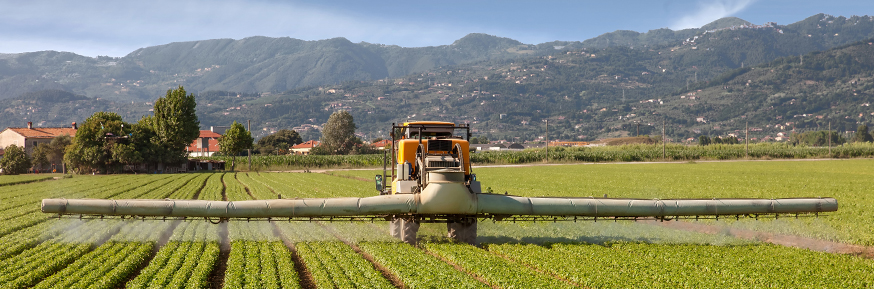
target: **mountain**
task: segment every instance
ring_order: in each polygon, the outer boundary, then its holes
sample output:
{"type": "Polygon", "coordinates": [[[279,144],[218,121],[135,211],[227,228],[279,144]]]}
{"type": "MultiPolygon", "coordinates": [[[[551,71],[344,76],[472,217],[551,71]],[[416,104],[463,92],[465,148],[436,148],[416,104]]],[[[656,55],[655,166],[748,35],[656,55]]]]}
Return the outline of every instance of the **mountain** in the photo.
{"type": "Polygon", "coordinates": [[[353,43],[343,38],[309,41],[287,38],[251,37],[239,40],[221,39],[172,43],[139,49],[121,58],[102,57],[92,58],[65,52],[47,51],[0,55],[0,99],[16,97],[28,92],[49,89],[59,89],[90,97],[112,99],[120,101],[146,101],[154,99],[169,89],[181,85],[194,92],[216,90],[252,93],[267,92],[278,93],[303,87],[337,84],[346,81],[368,81],[405,76],[439,67],[462,65],[482,61],[538,57],[562,51],[624,47],[642,49],[659,49],[669,46],[706,43],[702,48],[721,47],[722,51],[697,55],[710,58],[709,66],[718,70],[703,76],[719,74],[722,66],[732,68],[765,62],[778,57],[801,54],[825,49],[874,36],[874,22],[869,16],[837,17],[819,14],[789,25],[768,24],[756,26],[737,18],[722,18],[699,29],[672,30],[664,28],[641,33],[630,31],[616,31],[583,41],[557,41],[533,45],[506,38],[476,33],[468,35],[448,45],[412,48],[368,43],[353,43]],[[712,36],[727,31],[736,32],[722,37],[712,36]]]}
{"type": "Polygon", "coordinates": [[[544,54],[554,49],[537,49],[514,40],[483,34],[470,34],[452,44],[432,47],[410,48],[364,43],[352,43],[344,38],[310,41],[286,38],[252,37],[238,40],[222,39],[173,43],[138,49],[121,58],[102,57],[90,58],[70,53],[49,51],[4,55],[0,56],[0,99],[15,97],[27,92],[48,89],[63,89],[90,96],[120,100],[152,100],[174,86],[183,85],[191,91],[221,90],[247,92],[280,92],[301,87],[340,83],[344,81],[366,81],[401,76],[440,66],[460,64],[492,59],[502,59],[544,54]]]}
{"type": "MultiPolygon", "coordinates": [[[[821,100],[796,101],[804,105],[775,114],[767,110],[770,98],[793,86],[782,86],[771,92],[733,88],[750,98],[719,98],[717,89],[734,85],[724,82],[764,66],[777,70],[786,62],[814,59],[837,50],[852,56],[868,52],[856,41],[874,37],[874,18],[866,16],[837,17],[820,14],[789,25],[751,25],[739,19],[721,19],[702,28],[677,31],[661,29],[643,33],[619,31],[581,42],[557,42],[529,45],[510,39],[474,33],[445,46],[414,48],[351,42],[341,38],[309,42],[287,38],[252,37],[240,40],[212,40],[176,43],[140,49],[122,58],[88,58],[69,53],[51,51],[0,56],[0,92],[21,91],[20,96],[0,103],[0,126],[20,125],[26,119],[49,126],[83,120],[96,110],[116,111],[132,122],[149,113],[151,101],[167,89],[181,84],[198,95],[198,114],[204,127],[250,119],[258,137],[279,129],[322,124],[334,110],[351,110],[362,134],[384,137],[386,124],[411,119],[438,119],[472,123],[476,134],[519,140],[535,140],[542,135],[542,121],[550,118],[551,139],[588,140],[633,134],[630,126],[641,123],[640,134],[660,134],[659,123],[667,121],[671,138],[690,138],[702,133],[725,134],[747,119],[755,127],[773,126],[755,133],[776,135],[775,120],[820,112],[821,100]],[[57,90],[71,91],[80,97],[40,99],[22,92],[33,91],[48,95],[57,90]],[[696,102],[683,103],[694,96],[696,102]],[[624,45],[616,39],[631,41],[624,45]]],[[[843,88],[829,84],[857,78],[856,82],[867,83],[852,61],[829,66],[834,75],[817,81],[824,90],[796,95],[797,100],[843,88]]],[[[829,97],[835,108],[828,113],[848,118],[835,122],[836,127],[852,131],[863,108],[856,98],[829,97]]],[[[793,122],[798,129],[810,129],[817,122],[793,122]]],[[[780,78],[798,84],[799,73],[780,78]]],[[[861,97],[871,97],[863,84],[861,97]]]]}

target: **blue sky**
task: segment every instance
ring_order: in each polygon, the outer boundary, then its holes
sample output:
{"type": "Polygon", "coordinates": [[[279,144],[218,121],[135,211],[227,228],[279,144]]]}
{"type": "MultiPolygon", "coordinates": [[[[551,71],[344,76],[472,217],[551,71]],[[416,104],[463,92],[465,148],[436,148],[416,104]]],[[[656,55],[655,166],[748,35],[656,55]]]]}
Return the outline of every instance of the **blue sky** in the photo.
{"type": "Polygon", "coordinates": [[[76,1],[22,1],[0,0],[0,53],[14,53],[47,50],[67,51],[89,56],[105,55],[122,56],[138,48],[175,42],[222,38],[240,39],[250,36],[288,37],[310,40],[344,37],[352,41],[399,45],[407,47],[446,45],[469,33],[479,32],[515,39],[525,43],[534,44],[556,40],[579,41],[617,30],[646,31],[665,27],[675,29],[698,27],[722,17],[735,16],[757,24],[772,21],[782,24],[789,24],[821,12],[837,16],[874,15],[874,1],[844,0],[816,1],[756,0],[584,1],[373,1],[348,0],[328,1],[246,1],[232,0],[76,1]]]}

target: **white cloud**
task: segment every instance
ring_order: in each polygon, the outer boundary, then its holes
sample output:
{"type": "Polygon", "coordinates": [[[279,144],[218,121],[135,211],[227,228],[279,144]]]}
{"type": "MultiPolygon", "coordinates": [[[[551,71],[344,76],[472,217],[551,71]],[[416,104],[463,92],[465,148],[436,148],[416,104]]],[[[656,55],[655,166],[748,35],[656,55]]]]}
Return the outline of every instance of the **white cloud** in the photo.
{"type": "Polygon", "coordinates": [[[9,53],[44,50],[68,51],[90,56],[102,55],[121,56],[138,48],[172,42],[224,38],[239,39],[252,36],[287,37],[309,40],[314,40],[344,37],[354,42],[365,41],[373,43],[395,44],[405,46],[423,46],[447,44],[446,39],[458,39],[474,28],[444,23],[422,23],[362,16],[312,7],[300,3],[231,0],[217,1],[200,0],[184,1],[166,0],[144,1],[41,1],[11,2],[0,0],[0,27],[11,28],[0,30],[0,53],[9,53]]]}
{"type": "Polygon", "coordinates": [[[670,27],[671,29],[676,30],[691,28],[700,28],[700,27],[718,19],[736,14],[746,8],[755,1],[753,0],[716,0],[705,3],[699,3],[698,9],[674,22],[670,27]]]}

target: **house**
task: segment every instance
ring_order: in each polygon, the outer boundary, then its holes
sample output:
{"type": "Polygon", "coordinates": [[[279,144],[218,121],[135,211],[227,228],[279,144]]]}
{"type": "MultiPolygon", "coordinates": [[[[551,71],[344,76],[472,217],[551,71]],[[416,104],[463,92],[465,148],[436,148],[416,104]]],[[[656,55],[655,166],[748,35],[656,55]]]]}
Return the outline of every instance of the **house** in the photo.
{"type": "Polygon", "coordinates": [[[77,125],[74,121],[70,127],[53,127],[42,128],[40,127],[34,128],[32,122],[27,122],[27,127],[8,127],[0,133],[0,148],[5,148],[13,144],[24,148],[25,152],[30,155],[35,147],[39,144],[44,143],[50,143],[53,138],[63,135],[67,135],[74,137],[77,130],[77,125]]]}
{"type": "Polygon", "coordinates": [[[218,143],[218,139],[221,135],[211,130],[200,130],[199,137],[190,145],[186,148],[190,157],[200,157],[211,156],[220,150],[220,147],[218,143]]]}
{"type": "Polygon", "coordinates": [[[292,152],[296,155],[309,155],[310,152],[312,148],[317,147],[320,143],[319,141],[311,140],[310,140],[303,143],[299,144],[296,145],[291,148],[292,152]]]}
{"type": "Polygon", "coordinates": [[[383,150],[391,148],[392,144],[392,142],[393,141],[385,139],[387,140],[382,140],[372,144],[370,145],[373,147],[380,150],[383,150]]]}
{"type": "Polygon", "coordinates": [[[469,146],[469,150],[478,152],[481,151],[498,151],[505,150],[506,148],[507,147],[501,144],[470,144],[469,146]]]}

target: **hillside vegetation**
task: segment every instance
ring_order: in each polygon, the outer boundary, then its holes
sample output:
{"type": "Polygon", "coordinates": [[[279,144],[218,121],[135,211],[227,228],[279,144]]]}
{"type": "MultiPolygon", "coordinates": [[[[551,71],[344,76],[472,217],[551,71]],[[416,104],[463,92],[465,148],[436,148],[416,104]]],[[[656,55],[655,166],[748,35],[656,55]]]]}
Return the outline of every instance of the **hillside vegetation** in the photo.
{"type": "MultiPolygon", "coordinates": [[[[251,119],[256,138],[280,129],[305,125],[320,126],[334,110],[351,110],[360,132],[368,138],[385,137],[388,123],[410,120],[435,119],[471,123],[475,134],[511,141],[533,141],[545,136],[545,120],[550,119],[550,139],[585,140],[641,135],[661,135],[661,123],[666,123],[668,139],[676,142],[703,135],[741,135],[748,120],[753,138],[770,139],[798,130],[825,129],[830,120],[836,130],[851,131],[871,115],[863,100],[871,97],[870,40],[874,35],[874,20],[869,16],[837,17],[820,14],[790,25],[751,25],[739,19],[721,19],[702,28],[673,31],[665,29],[643,33],[618,31],[580,42],[561,42],[527,45],[514,40],[474,33],[446,46],[415,48],[349,42],[342,38],[310,42],[286,38],[253,37],[240,40],[214,40],[176,43],[140,49],[122,58],[87,58],[68,53],[43,52],[0,57],[0,96],[8,97],[14,91],[37,91],[0,103],[0,126],[22,126],[26,118],[42,126],[66,126],[99,110],[118,112],[127,119],[149,114],[150,101],[170,87],[182,84],[190,91],[198,91],[198,115],[204,127],[251,119]],[[56,94],[58,90],[73,91],[74,98],[34,96],[56,94]]],[[[312,131],[304,133],[305,138],[319,137],[312,131]]]]}

